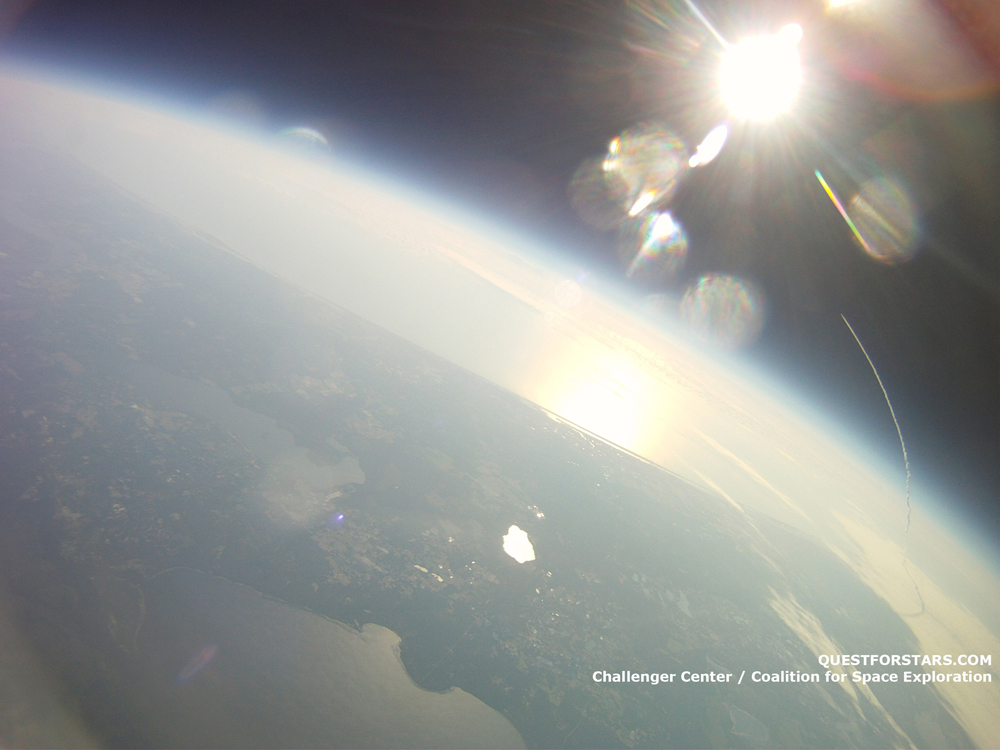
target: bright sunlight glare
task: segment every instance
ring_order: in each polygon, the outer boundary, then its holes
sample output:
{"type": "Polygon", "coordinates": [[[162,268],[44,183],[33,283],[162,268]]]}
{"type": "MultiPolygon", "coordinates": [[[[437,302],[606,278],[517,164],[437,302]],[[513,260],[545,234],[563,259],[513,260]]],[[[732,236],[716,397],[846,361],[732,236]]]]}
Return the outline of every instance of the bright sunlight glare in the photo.
{"type": "Polygon", "coordinates": [[[651,205],[656,195],[656,191],[645,191],[637,198],[629,210],[627,215],[634,217],[651,205]]]}
{"type": "Polygon", "coordinates": [[[802,28],[797,24],[788,24],[776,34],[749,38],[727,49],[723,58],[720,74],[721,95],[735,116],[746,119],[768,119],[787,110],[795,97],[801,82],[802,74],[799,57],[796,47],[802,36],[802,28]]]}
{"type": "Polygon", "coordinates": [[[724,124],[720,124],[710,131],[697,147],[696,152],[690,158],[688,163],[690,167],[704,166],[713,160],[721,151],[725,143],[728,136],[728,127],[724,124]]]}

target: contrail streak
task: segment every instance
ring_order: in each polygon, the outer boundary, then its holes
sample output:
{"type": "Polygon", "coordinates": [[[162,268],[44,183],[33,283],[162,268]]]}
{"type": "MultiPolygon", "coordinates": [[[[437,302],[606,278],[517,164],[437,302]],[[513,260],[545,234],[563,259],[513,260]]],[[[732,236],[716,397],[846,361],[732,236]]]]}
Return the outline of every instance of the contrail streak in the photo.
{"type": "Polygon", "coordinates": [[[896,416],[887,392],[874,364],[857,335],[845,316],[841,313],[841,317],[865,356],[879,384],[884,396],[897,431],[902,450],[906,473],[906,505],[907,511],[905,532],[908,536],[911,516],[911,503],[910,499],[911,491],[911,472],[906,449],[900,426],[896,416]]]}

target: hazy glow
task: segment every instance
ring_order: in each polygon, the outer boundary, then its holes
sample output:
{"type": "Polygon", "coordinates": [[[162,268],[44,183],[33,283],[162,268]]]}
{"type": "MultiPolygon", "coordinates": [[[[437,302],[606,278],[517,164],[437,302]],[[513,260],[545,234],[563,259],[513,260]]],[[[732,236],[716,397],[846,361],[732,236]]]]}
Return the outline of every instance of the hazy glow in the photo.
{"type": "Polygon", "coordinates": [[[803,35],[803,31],[800,25],[795,23],[785,25],[779,32],[777,36],[784,41],[794,46],[798,44],[801,40],[803,35]]]}
{"type": "Polygon", "coordinates": [[[517,525],[511,525],[508,530],[507,534],[503,536],[503,548],[506,554],[522,564],[536,559],[533,547],[525,531],[521,530],[517,525]]]}
{"type": "Polygon", "coordinates": [[[993,96],[997,85],[996,69],[986,59],[996,52],[997,27],[997,2],[988,0],[939,3],[922,0],[827,0],[825,10],[848,32],[837,40],[837,55],[844,60],[850,60],[851,74],[884,95],[921,103],[976,100],[993,96]],[[981,55],[986,49],[992,50],[985,58],[981,55]]]}
{"type": "Polygon", "coordinates": [[[778,34],[751,38],[729,48],[724,54],[720,74],[720,84],[723,100],[736,116],[747,119],[767,119],[788,110],[798,91],[803,76],[796,46],[802,37],[802,28],[797,24],[787,24],[778,34]]]}
{"type": "Polygon", "coordinates": [[[721,151],[724,146],[728,136],[728,128],[726,124],[720,124],[710,131],[698,146],[695,154],[692,155],[688,163],[690,167],[704,166],[712,161],[721,151]]]}

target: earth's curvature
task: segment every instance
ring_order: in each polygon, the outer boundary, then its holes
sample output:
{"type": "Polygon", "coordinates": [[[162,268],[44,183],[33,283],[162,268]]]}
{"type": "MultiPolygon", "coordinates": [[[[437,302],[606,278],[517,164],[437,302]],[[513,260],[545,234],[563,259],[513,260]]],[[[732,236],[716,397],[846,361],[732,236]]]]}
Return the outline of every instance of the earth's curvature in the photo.
{"type": "Polygon", "coordinates": [[[994,681],[875,684],[827,681],[819,655],[864,654],[990,655],[998,659],[998,572],[959,533],[942,525],[929,500],[917,498],[908,540],[900,470],[868,466],[841,434],[731,375],[671,337],[643,326],[613,303],[586,292],[567,307],[554,293],[562,280],[554,265],[465,218],[347,162],[311,163],[227,131],[7,71],[0,80],[0,429],[2,596],[0,740],[9,745],[199,746],[988,747],[1000,744],[997,667],[910,667],[911,673],[973,671],[994,681]],[[502,539],[513,524],[528,534],[536,559],[520,564],[504,552],[502,539]],[[665,684],[609,682],[621,671],[678,675],[665,684]],[[819,674],[818,683],[754,681],[752,673],[819,674]],[[682,683],[684,672],[732,677],[682,683]]]}

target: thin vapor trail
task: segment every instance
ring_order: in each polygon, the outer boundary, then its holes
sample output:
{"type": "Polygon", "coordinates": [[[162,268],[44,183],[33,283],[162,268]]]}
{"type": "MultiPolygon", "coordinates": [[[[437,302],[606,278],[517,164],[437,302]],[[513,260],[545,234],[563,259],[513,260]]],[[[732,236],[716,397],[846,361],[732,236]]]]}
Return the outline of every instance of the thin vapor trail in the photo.
{"type": "Polygon", "coordinates": [[[911,472],[906,449],[900,426],[895,414],[887,392],[874,364],[857,335],[845,316],[841,314],[842,318],[867,360],[881,388],[897,431],[902,450],[906,473],[906,502],[907,514],[905,531],[907,535],[910,526],[911,510],[911,503],[910,498],[911,472]]]}

